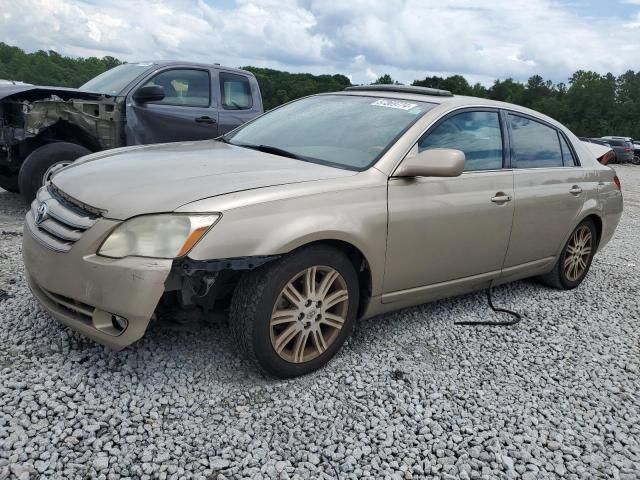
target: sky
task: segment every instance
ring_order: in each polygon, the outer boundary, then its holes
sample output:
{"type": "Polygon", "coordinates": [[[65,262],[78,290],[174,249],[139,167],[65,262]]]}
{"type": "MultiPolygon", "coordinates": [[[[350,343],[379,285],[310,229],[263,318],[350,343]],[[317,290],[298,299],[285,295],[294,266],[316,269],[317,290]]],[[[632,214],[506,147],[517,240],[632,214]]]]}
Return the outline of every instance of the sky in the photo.
{"type": "Polygon", "coordinates": [[[0,0],[0,41],[31,51],[51,49],[68,56],[113,56],[126,61],[169,59],[215,62],[230,66],[250,65],[298,72],[346,74],[354,83],[368,83],[386,72],[403,84],[432,75],[462,74],[471,82],[492,83],[493,79],[511,77],[522,81],[537,73],[556,82],[566,82],[572,73],[580,69],[619,74],[629,69],[640,70],[640,0],[226,0],[0,0]]]}

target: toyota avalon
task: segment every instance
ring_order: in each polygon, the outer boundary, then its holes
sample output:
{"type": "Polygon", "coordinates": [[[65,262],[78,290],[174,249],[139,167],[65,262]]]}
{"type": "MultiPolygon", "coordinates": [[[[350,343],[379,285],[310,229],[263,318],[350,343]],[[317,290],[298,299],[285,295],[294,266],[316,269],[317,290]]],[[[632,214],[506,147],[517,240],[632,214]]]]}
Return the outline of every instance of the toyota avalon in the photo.
{"type": "Polygon", "coordinates": [[[588,273],[594,255],[612,238],[622,212],[621,186],[612,168],[602,165],[567,128],[540,113],[514,105],[455,95],[442,90],[400,86],[365,86],[304,98],[277,108],[215,140],[131,147],[92,154],[57,172],[39,191],[26,217],[23,253],[30,290],[52,317],[89,338],[119,351],[141,338],[152,320],[186,311],[206,317],[219,310],[229,315],[230,330],[243,354],[266,373],[280,377],[298,376],[323,366],[341,347],[357,321],[390,311],[529,277],[537,277],[550,286],[564,290],[578,287],[588,273]]]}

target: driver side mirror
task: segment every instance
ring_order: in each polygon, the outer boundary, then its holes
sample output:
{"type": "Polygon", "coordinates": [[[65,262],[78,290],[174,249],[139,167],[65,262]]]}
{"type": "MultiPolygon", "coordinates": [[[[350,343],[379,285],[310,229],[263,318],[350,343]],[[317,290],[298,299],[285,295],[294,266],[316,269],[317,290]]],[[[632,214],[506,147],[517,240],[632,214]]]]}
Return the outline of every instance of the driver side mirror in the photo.
{"type": "Polygon", "coordinates": [[[144,103],[158,101],[163,100],[165,97],[164,87],[157,85],[148,85],[140,88],[135,92],[132,99],[138,103],[144,103]]]}
{"type": "Polygon", "coordinates": [[[429,149],[405,158],[393,174],[393,177],[456,177],[461,175],[464,169],[465,159],[465,154],[461,150],[449,149],[429,149]]]}

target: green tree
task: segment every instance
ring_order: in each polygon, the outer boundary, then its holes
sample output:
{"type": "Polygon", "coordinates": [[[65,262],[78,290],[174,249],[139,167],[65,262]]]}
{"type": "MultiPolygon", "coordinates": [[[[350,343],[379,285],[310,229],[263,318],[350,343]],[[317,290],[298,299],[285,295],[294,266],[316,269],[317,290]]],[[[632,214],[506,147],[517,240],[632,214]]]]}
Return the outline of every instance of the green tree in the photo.
{"type": "Polygon", "coordinates": [[[253,73],[256,77],[260,86],[265,110],[268,110],[292,100],[317,93],[321,93],[335,91],[340,91],[351,85],[350,79],[343,75],[314,75],[307,73],[290,73],[272,69],[247,66],[242,68],[253,73]]]}
{"type": "Polygon", "coordinates": [[[372,81],[372,85],[382,84],[385,85],[385,84],[390,85],[394,84],[397,85],[400,83],[396,81],[388,74],[384,74],[381,76],[373,82],[372,81]]]}

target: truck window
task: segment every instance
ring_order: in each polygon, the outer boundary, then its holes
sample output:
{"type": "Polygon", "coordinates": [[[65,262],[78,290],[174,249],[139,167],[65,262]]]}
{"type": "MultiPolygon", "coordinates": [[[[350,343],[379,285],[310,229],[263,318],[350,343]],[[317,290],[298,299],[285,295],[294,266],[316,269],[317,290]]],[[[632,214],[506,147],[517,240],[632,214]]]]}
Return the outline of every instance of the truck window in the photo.
{"type": "Polygon", "coordinates": [[[219,76],[220,80],[222,104],[224,109],[238,110],[249,109],[253,106],[250,83],[248,78],[242,75],[221,72],[219,76]]]}
{"type": "Polygon", "coordinates": [[[161,72],[148,81],[144,86],[155,85],[163,87],[165,94],[165,98],[160,101],[149,103],[197,107],[208,107],[210,103],[210,79],[208,71],[193,69],[173,69],[161,72]]]}

